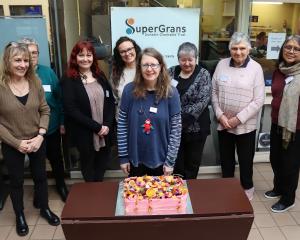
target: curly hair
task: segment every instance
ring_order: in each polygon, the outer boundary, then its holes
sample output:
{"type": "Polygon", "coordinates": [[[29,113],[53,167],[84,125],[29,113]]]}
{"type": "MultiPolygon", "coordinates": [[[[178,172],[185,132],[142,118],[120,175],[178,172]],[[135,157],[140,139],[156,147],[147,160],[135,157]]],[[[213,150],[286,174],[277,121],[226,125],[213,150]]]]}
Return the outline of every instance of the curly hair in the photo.
{"type": "Polygon", "coordinates": [[[91,70],[93,75],[95,78],[99,77],[102,73],[98,65],[96,56],[95,49],[91,42],[87,41],[78,41],[73,48],[70,55],[67,72],[67,76],[71,78],[77,78],[80,76],[79,73],[79,67],[77,61],[77,55],[85,49],[89,52],[91,52],[93,56],[93,62],[91,66],[91,70]]]}
{"type": "Polygon", "coordinates": [[[137,62],[137,57],[140,55],[141,51],[141,49],[137,43],[132,39],[125,36],[123,36],[118,39],[115,46],[113,50],[112,69],[112,74],[111,78],[112,82],[115,87],[118,87],[120,79],[121,76],[125,67],[125,64],[119,52],[119,46],[124,42],[128,41],[132,43],[134,47],[136,54],[136,60],[137,62]]]}
{"type": "Polygon", "coordinates": [[[157,59],[160,65],[160,72],[158,77],[157,80],[155,88],[156,90],[156,96],[157,100],[159,100],[163,98],[167,98],[170,96],[172,88],[171,87],[170,81],[170,77],[168,73],[167,67],[163,58],[162,54],[155,49],[153,48],[147,48],[142,51],[138,58],[138,64],[136,74],[134,81],[134,88],[133,92],[134,96],[138,98],[142,98],[146,96],[147,87],[145,84],[144,77],[143,79],[142,72],[141,61],[143,56],[146,55],[154,58],[157,59]]]}
{"type": "Polygon", "coordinates": [[[20,55],[29,59],[29,66],[24,76],[28,82],[32,82],[34,86],[38,86],[40,81],[35,73],[35,70],[33,65],[32,62],[30,53],[26,44],[23,43],[11,42],[7,45],[6,45],[0,65],[0,85],[4,86],[8,86],[8,84],[12,79],[11,61],[14,56],[20,55]]]}

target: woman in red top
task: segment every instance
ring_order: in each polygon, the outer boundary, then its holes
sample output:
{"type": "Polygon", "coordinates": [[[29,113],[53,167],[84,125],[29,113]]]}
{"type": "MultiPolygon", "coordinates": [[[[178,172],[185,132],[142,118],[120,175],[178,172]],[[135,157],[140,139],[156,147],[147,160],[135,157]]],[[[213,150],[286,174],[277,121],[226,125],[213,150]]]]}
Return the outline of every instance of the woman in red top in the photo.
{"type": "Polygon", "coordinates": [[[274,174],[274,185],[273,189],[265,193],[265,198],[280,198],[278,202],[271,207],[272,211],[277,213],[286,211],[294,206],[296,191],[298,185],[300,161],[300,109],[299,105],[300,87],[300,36],[291,36],[284,42],[279,55],[278,69],[274,71],[272,82],[272,97],[273,95],[271,118],[272,116],[271,137],[270,160],[274,174]]]}

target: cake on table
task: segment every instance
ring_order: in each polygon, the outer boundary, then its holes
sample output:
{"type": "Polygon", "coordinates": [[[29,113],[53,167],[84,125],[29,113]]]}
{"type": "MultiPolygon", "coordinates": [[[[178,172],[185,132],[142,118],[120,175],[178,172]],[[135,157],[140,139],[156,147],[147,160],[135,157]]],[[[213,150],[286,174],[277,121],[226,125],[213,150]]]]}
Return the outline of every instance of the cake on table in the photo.
{"type": "Polygon", "coordinates": [[[123,195],[125,210],[125,215],[151,215],[174,214],[182,214],[186,213],[187,197],[188,192],[187,188],[184,184],[183,180],[177,176],[144,176],[142,177],[129,177],[124,180],[124,188],[123,195]]]}

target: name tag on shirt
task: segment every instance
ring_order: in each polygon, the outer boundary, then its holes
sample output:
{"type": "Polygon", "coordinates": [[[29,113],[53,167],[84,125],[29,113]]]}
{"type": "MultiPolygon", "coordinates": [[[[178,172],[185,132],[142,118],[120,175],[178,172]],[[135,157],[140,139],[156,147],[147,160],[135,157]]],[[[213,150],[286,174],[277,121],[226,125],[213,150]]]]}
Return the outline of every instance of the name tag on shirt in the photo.
{"type": "Polygon", "coordinates": [[[45,92],[51,92],[51,85],[43,85],[43,88],[45,92]]]}
{"type": "Polygon", "coordinates": [[[229,77],[226,75],[221,75],[219,78],[220,81],[225,82],[229,80],[229,77]]]}
{"type": "Polygon", "coordinates": [[[157,113],[158,109],[155,107],[150,107],[149,112],[153,113],[157,113]]]}
{"type": "Polygon", "coordinates": [[[292,76],[287,77],[285,80],[286,85],[287,84],[294,80],[294,77],[292,76]]]}
{"type": "Polygon", "coordinates": [[[174,88],[175,87],[178,85],[178,81],[177,81],[174,79],[171,80],[171,84],[174,88]]]}
{"type": "Polygon", "coordinates": [[[108,90],[106,90],[106,94],[105,92],[107,98],[111,97],[110,96],[110,94],[108,90]]]}

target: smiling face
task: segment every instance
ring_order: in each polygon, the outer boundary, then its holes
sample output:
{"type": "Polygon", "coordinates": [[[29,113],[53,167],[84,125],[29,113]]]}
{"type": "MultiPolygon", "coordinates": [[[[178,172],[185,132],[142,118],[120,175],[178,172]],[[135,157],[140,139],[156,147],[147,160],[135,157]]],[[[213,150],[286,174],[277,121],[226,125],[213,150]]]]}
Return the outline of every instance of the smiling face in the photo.
{"type": "Polygon", "coordinates": [[[179,62],[180,67],[182,72],[186,74],[190,74],[193,73],[196,65],[196,60],[195,56],[193,52],[189,52],[191,53],[181,53],[178,60],[179,62]]]}
{"type": "Polygon", "coordinates": [[[284,45],[283,50],[283,56],[282,54],[284,61],[288,64],[293,64],[299,62],[300,62],[300,46],[298,42],[294,40],[290,40],[284,45]]]}
{"type": "Polygon", "coordinates": [[[33,66],[34,68],[38,63],[39,51],[37,45],[33,44],[29,44],[28,47],[28,49],[31,55],[31,58],[33,66]]]}
{"type": "Polygon", "coordinates": [[[231,46],[230,51],[230,53],[235,65],[237,66],[241,66],[245,61],[246,60],[250,50],[247,43],[246,43],[242,41],[239,43],[231,46]]]}
{"type": "Polygon", "coordinates": [[[160,73],[161,68],[159,62],[156,58],[147,55],[143,55],[141,59],[141,68],[142,76],[146,84],[147,85],[153,87],[154,87],[157,81],[157,79],[160,73]]]}
{"type": "Polygon", "coordinates": [[[126,66],[130,66],[130,65],[135,63],[136,59],[136,52],[133,43],[129,41],[124,41],[126,42],[122,42],[118,47],[118,50],[120,55],[126,66]]]}
{"type": "Polygon", "coordinates": [[[29,56],[28,56],[25,54],[20,53],[12,57],[10,63],[10,70],[12,78],[19,79],[23,78],[26,74],[29,67],[30,62],[29,56]]]}
{"type": "Polygon", "coordinates": [[[90,71],[90,69],[93,63],[93,56],[92,52],[89,51],[85,48],[83,48],[82,51],[77,54],[76,59],[77,63],[79,67],[79,71],[81,72],[85,72],[90,71]]]}

